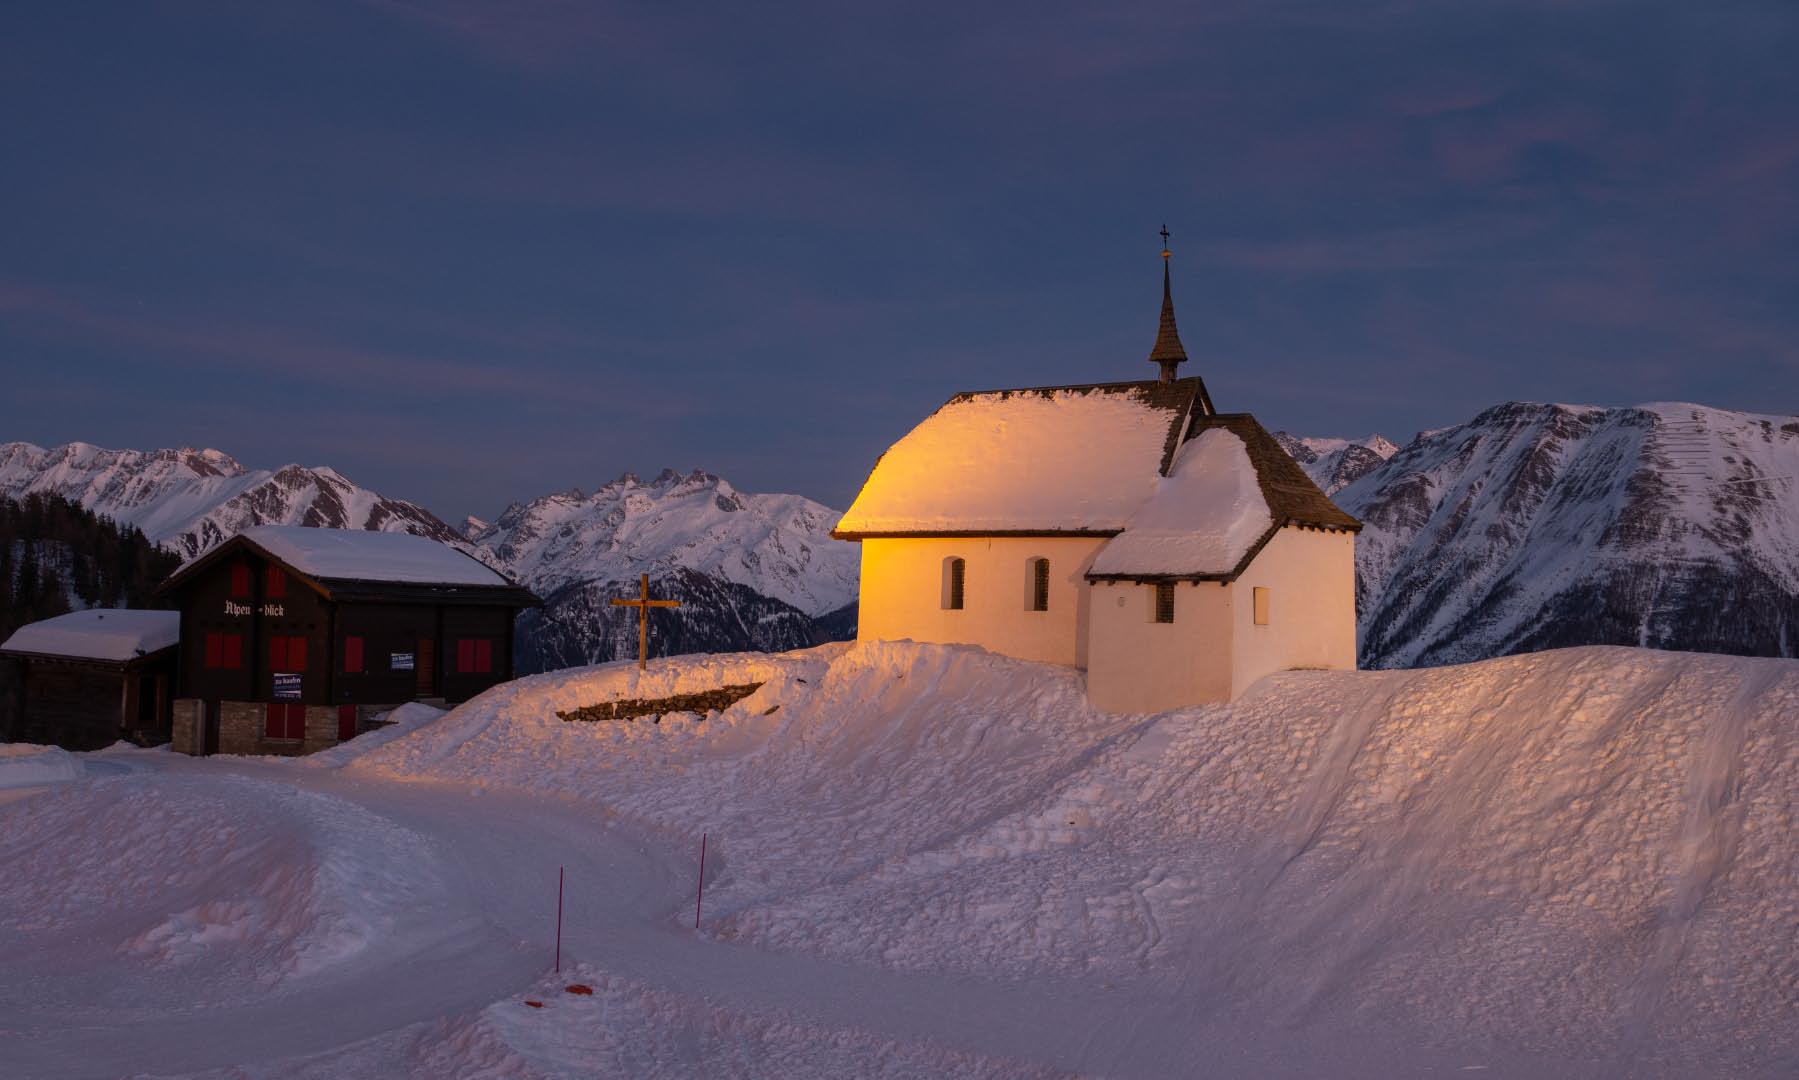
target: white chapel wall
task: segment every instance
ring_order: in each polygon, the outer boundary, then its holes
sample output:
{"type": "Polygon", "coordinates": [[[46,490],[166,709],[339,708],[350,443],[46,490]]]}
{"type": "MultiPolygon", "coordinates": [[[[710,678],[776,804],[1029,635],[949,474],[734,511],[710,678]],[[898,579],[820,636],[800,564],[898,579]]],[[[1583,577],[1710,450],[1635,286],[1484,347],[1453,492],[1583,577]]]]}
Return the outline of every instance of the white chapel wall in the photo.
{"type": "Polygon", "coordinates": [[[1230,700],[1232,686],[1232,589],[1215,582],[1174,584],[1174,622],[1155,623],[1155,586],[1146,584],[1099,582],[1090,585],[1088,698],[1095,707],[1113,713],[1157,713],[1192,704],[1230,700]]]}
{"type": "Polygon", "coordinates": [[[1240,695],[1264,675],[1296,668],[1354,669],[1356,661],[1354,534],[1343,532],[1301,529],[1291,526],[1280,529],[1230,588],[1235,595],[1231,613],[1233,627],[1232,698],[1240,695]],[[1254,624],[1253,589],[1267,588],[1268,625],[1254,624]]]}
{"type": "Polygon", "coordinates": [[[862,540],[858,638],[975,644],[1004,655],[1077,667],[1086,665],[1086,590],[1083,576],[1105,538],[995,537],[987,538],[891,538],[862,540]],[[965,559],[964,604],[962,610],[944,610],[941,589],[944,560],[953,556],[965,559]],[[1050,562],[1048,611],[1031,611],[1031,558],[1047,558],[1050,562]]]}

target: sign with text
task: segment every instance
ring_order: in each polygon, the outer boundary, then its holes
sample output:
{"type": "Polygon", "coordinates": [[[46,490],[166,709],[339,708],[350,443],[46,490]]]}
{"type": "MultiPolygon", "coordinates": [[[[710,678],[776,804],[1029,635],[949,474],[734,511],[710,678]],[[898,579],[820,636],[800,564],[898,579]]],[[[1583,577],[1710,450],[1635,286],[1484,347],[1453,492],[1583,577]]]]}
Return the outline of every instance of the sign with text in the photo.
{"type": "Polygon", "coordinates": [[[273,695],[276,700],[297,701],[302,698],[302,676],[298,673],[278,673],[272,673],[273,685],[273,695]]]}
{"type": "Polygon", "coordinates": [[[415,669],[415,657],[413,653],[408,652],[404,653],[390,653],[390,669],[394,671],[410,671],[415,669]]]}

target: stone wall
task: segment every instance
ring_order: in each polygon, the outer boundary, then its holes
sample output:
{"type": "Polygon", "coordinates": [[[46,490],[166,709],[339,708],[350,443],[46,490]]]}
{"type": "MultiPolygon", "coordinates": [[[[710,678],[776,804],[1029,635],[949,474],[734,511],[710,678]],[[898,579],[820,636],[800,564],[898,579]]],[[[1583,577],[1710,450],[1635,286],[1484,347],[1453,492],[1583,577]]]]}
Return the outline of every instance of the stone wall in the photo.
{"type": "Polygon", "coordinates": [[[181,698],[173,702],[171,749],[177,752],[197,756],[204,753],[204,734],[205,702],[199,699],[181,698]]]}

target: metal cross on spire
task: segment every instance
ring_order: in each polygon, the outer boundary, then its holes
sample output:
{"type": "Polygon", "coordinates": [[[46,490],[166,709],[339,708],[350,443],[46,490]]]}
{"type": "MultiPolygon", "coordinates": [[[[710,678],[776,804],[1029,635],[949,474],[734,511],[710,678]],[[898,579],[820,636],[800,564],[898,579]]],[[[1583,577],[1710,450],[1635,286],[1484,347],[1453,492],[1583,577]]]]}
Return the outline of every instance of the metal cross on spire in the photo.
{"type": "Polygon", "coordinates": [[[1169,244],[1170,233],[1164,222],[1160,230],[1160,235],[1163,241],[1163,245],[1162,256],[1167,260],[1171,254],[1169,244]]]}

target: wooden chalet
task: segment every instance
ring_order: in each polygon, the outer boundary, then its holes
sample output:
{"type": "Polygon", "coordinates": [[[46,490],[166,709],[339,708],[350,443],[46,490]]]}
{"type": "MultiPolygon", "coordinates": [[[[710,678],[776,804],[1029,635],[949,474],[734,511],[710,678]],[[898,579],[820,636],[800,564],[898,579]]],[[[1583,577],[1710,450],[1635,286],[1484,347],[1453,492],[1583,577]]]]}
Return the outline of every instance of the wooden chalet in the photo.
{"type": "Polygon", "coordinates": [[[0,684],[10,687],[11,700],[0,704],[0,714],[10,714],[7,722],[0,725],[0,740],[56,745],[71,751],[97,750],[123,740],[151,746],[169,741],[178,650],[179,614],[172,611],[92,609],[61,615],[21,627],[0,646],[0,661],[12,670],[0,684]]]}
{"type": "Polygon", "coordinates": [[[410,534],[265,525],[247,530],[179,569],[160,590],[179,606],[182,644],[174,720],[174,747],[188,753],[304,754],[349,739],[367,727],[370,717],[411,701],[459,703],[513,677],[513,627],[518,610],[541,603],[534,595],[472,557],[435,540],[410,534]]]}

